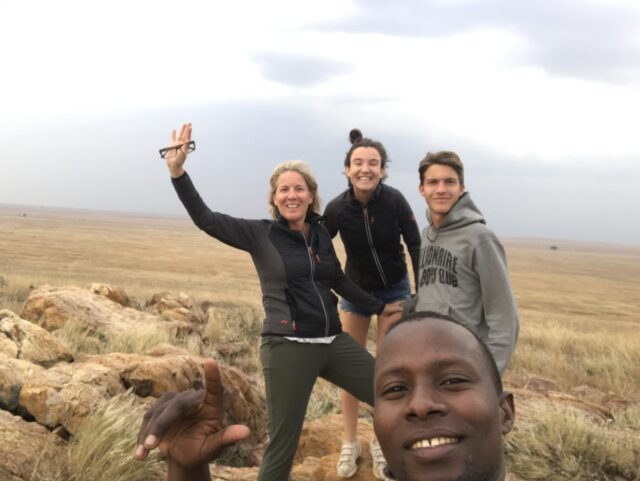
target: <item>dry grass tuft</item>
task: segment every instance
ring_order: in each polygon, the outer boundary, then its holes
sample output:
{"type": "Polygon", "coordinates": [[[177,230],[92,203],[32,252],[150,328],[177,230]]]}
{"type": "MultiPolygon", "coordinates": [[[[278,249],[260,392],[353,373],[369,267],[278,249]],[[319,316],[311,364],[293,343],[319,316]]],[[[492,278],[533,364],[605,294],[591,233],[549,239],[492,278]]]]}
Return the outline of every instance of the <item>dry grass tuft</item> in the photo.
{"type": "Polygon", "coordinates": [[[340,389],[334,385],[323,379],[318,379],[315,385],[310,398],[305,417],[307,421],[313,420],[340,411],[340,389]]]}
{"type": "Polygon", "coordinates": [[[208,320],[203,332],[203,338],[202,355],[209,355],[220,359],[241,369],[245,372],[255,374],[261,372],[259,357],[260,336],[262,329],[262,320],[264,316],[262,308],[255,300],[235,300],[220,301],[206,305],[208,320]]]}
{"type": "Polygon", "coordinates": [[[19,285],[13,286],[6,280],[4,284],[0,289],[0,306],[3,308],[8,309],[17,314],[20,312],[21,308],[33,289],[28,285],[19,285]]]}
{"type": "Polygon", "coordinates": [[[159,344],[165,343],[180,344],[175,336],[168,331],[163,329],[159,329],[155,326],[149,325],[145,325],[131,331],[114,333],[107,337],[103,349],[103,353],[113,352],[132,353],[141,353],[159,344]]]}
{"type": "MultiPolygon", "coordinates": [[[[599,328],[580,329],[568,323],[554,320],[542,320],[537,322],[524,324],[510,369],[515,372],[536,374],[556,381],[561,389],[566,390],[576,386],[588,385],[605,392],[613,392],[631,399],[638,398],[638,386],[637,381],[640,377],[640,336],[613,329],[599,328]]],[[[629,326],[630,333],[639,327],[629,326]]]]}
{"type": "Polygon", "coordinates": [[[95,332],[88,327],[86,323],[73,319],[69,319],[61,328],[53,332],[54,336],[75,356],[80,353],[97,354],[104,352],[104,348],[106,341],[105,336],[95,332]]]}
{"type": "Polygon", "coordinates": [[[71,319],[61,328],[53,333],[74,356],[80,353],[93,354],[103,354],[112,352],[131,353],[142,353],[157,345],[166,343],[184,348],[189,352],[198,356],[203,354],[204,348],[198,336],[194,335],[179,335],[150,325],[146,325],[121,333],[117,332],[111,333],[97,332],[87,327],[84,322],[71,319]]]}
{"type": "MultiPolygon", "coordinates": [[[[629,405],[626,409],[615,412],[614,426],[619,429],[637,431],[637,434],[640,438],[640,405],[629,405]]],[[[640,459],[639,461],[639,467],[640,465],[640,459]]]]}
{"type": "Polygon", "coordinates": [[[143,412],[137,405],[132,393],[128,392],[110,399],[85,419],[69,446],[67,464],[70,481],[81,481],[102,479],[112,481],[144,481],[152,479],[162,479],[163,465],[154,454],[145,462],[134,462],[133,457],[138,429],[143,412]]]}
{"type": "Polygon", "coordinates": [[[583,414],[574,410],[552,408],[541,404],[535,409],[536,415],[535,422],[517,425],[516,430],[508,436],[507,455],[509,462],[509,470],[521,478],[530,481],[619,481],[623,479],[627,481],[640,481],[638,470],[640,459],[640,439],[638,433],[609,424],[597,424],[583,414]]]}
{"type": "Polygon", "coordinates": [[[207,310],[208,322],[204,332],[204,337],[209,339],[213,342],[232,339],[233,340],[240,340],[249,337],[259,337],[262,330],[262,319],[264,318],[262,307],[251,299],[243,299],[245,300],[223,301],[206,304],[207,310]]]}

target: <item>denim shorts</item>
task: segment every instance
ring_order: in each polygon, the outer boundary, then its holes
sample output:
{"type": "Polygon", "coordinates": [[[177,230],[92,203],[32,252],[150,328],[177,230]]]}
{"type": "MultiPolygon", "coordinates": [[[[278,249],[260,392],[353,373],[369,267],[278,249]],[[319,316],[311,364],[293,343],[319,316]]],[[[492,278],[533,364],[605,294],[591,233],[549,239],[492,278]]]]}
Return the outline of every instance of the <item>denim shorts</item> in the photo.
{"type": "MultiPolygon", "coordinates": [[[[411,292],[409,277],[408,272],[404,278],[392,286],[379,290],[369,292],[370,294],[386,303],[389,303],[410,298],[411,292]]],[[[360,308],[343,298],[340,298],[339,305],[342,310],[347,312],[361,315],[367,317],[371,316],[373,313],[367,310],[360,308]]]]}

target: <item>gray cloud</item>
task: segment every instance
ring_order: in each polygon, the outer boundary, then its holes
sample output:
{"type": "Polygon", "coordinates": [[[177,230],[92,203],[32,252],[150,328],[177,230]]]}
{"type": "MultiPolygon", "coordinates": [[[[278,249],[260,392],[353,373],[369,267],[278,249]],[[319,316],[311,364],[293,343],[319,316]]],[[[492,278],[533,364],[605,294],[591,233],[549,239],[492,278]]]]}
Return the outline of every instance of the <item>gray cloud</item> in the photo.
{"type": "Polygon", "coordinates": [[[627,82],[636,80],[640,69],[640,16],[637,10],[622,6],[596,5],[576,0],[543,1],[531,0],[514,1],[508,0],[471,0],[456,2],[405,0],[390,1],[384,0],[356,0],[360,10],[352,16],[337,22],[316,25],[319,30],[343,31],[413,37],[441,37],[475,29],[488,28],[505,29],[525,39],[528,45],[524,61],[541,67],[553,74],[610,82],[627,82]]]}
{"type": "Polygon", "coordinates": [[[326,81],[332,77],[348,73],[352,67],[346,63],[328,60],[313,56],[277,53],[278,52],[262,52],[252,55],[252,60],[260,66],[264,75],[267,79],[287,85],[298,87],[310,87],[326,81]]]}
{"type": "Polygon", "coordinates": [[[605,162],[585,158],[579,166],[553,163],[536,158],[516,159],[463,138],[447,137],[426,130],[419,133],[390,133],[383,122],[357,115],[348,119],[331,117],[332,105],[321,112],[300,99],[293,102],[237,102],[114,115],[110,118],[90,118],[32,122],[28,131],[17,132],[11,124],[1,134],[8,136],[0,144],[2,158],[12,159],[11,167],[0,176],[0,204],[24,204],[163,214],[185,214],[173,190],[163,161],[156,150],[167,143],[171,129],[183,121],[193,121],[197,150],[188,160],[187,168],[204,199],[213,209],[243,217],[263,218],[268,216],[266,202],[268,178],[275,164],[286,160],[299,158],[308,161],[319,182],[323,205],[346,187],[342,162],[348,147],[347,132],[356,125],[368,136],[383,141],[391,160],[388,183],[403,192],[423,227],[425,204],[418,192],[417,164],[427,150],[451,149],[459,152],[465,164],[467,187],[497,234],[504,237],[559,238],[640,244],[640,227],[631,220],[629,212],[640,203],[640,168],[636,158],[608,157],[605,162]],[[68,140],[68,131],[74,131],[74,142],[68,140]]]}

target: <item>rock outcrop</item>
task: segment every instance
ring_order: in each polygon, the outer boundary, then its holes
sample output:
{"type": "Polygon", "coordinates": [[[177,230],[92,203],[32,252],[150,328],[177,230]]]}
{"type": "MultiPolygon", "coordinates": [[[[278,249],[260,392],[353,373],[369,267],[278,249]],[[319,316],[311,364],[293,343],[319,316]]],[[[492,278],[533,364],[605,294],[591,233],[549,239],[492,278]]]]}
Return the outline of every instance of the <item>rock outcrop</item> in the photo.
{"type": "Polygon", "coordinates": [[[126,390],[116,371],[95,363],[61,363],[49,369],[40,371],[30,378],[23,379],[19,397],[19,406],[36,419],[38,423],[50,428],[61,426],[70,433],[74,433],[81,420],[102,402],[126,390]]]}
{"type": "Polygon", "coordinates": [[[121,288],[102,283],[91,283],[88,290],[93,293],[104,297],[125,307],[131,307],[138,308],[139,306],[131,299],[129,297],[125,291],[121,288]]]}
{"type": "Polygon", "coordinates": [[[10,357],[0,353],[0,409],[6,410],[14,413],[18,413],[29,418],[33,417],[20,406],[20,394],[24,383],[39,376],[46,369],[30,362],[10,357]]]}
{"type": "Polygon", "coordinates": [[[111,353],[103,355],[95,355],[79,358],[83,361],[103,366],[116,372],[123,385],[127,388],[131,387],[138,396],[145,397],[149,396],[158,397],[167,392],[201,388],[203,384],[199,364],[195,359],[185,355],[169,355],[158,358],[135,354],[111,353]]]}
{"type": "Polygon", "coordinates": [[[104,295],[74,286],[68,286],[57,288],[46,285],[33,291],[25,302],[21,313],[21,317],[37,324],[48,331],[54,331],[61,328],[70,320],[81,323],[90,333],[108,333],[132,331],[143,326],[152,326],[158,329],[166,329],[175,331],[181,334],[197,334],[197,328],[191,323],[175,317],[161,316],[124,306],[104,295]]]}
{"type": "Polygon", "coordinates": [[[6,309],[0,311],[0,352],[12,357],[29,361],[45,367],[51,366],[61,361],[69,362],[73,360],[71,353],[51,334],[44,329],[19,317],[14,313],[6,309]]]}
{"type": "Polygon", "coordinates": [[[149,302],[145,305],[145,309],[150,312],[158,314],[164,319],[171,321],[179,321],[189,323],[202,324],[206,324],[207,318],[205,313],[197,303],[186,294],[182,293],[176,296],[168,292],[161,292],[153,295],[149,302]]]}
{"type": "Polygon", "coordinates": [[[0,410],[0,463],[0,479],[4,481],[48,481],[54,479],[69,479],[63,471],[64,465],[56,461],[64,457],[65,445],[61,439],[51,433],[44,427],[36,423],[26,421],[5,411],[0,410]]]}

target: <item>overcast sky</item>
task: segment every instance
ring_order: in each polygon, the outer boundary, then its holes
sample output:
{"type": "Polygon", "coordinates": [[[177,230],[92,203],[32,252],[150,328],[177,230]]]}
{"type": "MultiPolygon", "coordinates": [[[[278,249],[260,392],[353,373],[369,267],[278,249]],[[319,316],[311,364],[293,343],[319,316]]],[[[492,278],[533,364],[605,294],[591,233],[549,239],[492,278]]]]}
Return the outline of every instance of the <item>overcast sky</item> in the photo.
{"type": "Polygon", "coordinates": [[[388,183],[402,190],[424,226],[424,202],[417,192],[417,164],[428,150],[457,150],[465,164],[467,189],[500,237],[539,237],[640,244],[640,3],[636,0],[414,0],[232,1],[22,1],[2,4],[0,90],[0,203],[172,214],[183,213],[157,149],[167,144],[171,129],[186,121],[193,122],[197,148],[186,167],[210,207],[238,216],[267,217],[266,195],[269,172],[280,161],[297,158],[308,161],[318,178],[324,203],[346,187],[342,164],[352,126],[385,144],[391,159],[388,183]]]}

